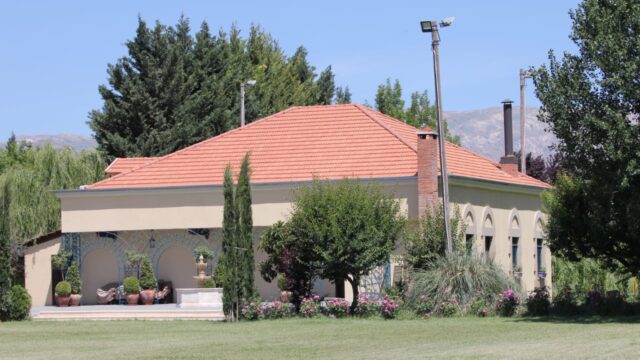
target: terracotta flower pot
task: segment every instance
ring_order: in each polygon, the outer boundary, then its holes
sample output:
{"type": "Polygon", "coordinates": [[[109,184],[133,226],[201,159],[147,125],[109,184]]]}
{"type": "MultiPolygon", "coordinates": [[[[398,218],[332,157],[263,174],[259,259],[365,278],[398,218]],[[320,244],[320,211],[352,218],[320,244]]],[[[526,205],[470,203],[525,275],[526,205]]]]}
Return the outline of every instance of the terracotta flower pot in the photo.
{"type": "Polygon", "coordinates": [[[139,301],[140,295],[137,293],[133,293],[135,294],[127,294],[126,296],[128,305],[137,305],[139,301]]]}
{"type": "Polygon", "coordinates": [[[140,291],[140,299],[143,305],[152,305],[155,299],[155,294],[156,290],[154,289],[145,289],[140,291]]]}
{"type": "Polygon", "coordinates": [[[79,306],[81,301],[82,295],[80,294],[71,294],[70,297],[70,306],[79,306]]]}
{"type": "Polygon", "coordinates": [[[68,307],[70,302],[70,296],[62,296],[56,295],[55,298],[56,302],[59,307],[68,307]]]}

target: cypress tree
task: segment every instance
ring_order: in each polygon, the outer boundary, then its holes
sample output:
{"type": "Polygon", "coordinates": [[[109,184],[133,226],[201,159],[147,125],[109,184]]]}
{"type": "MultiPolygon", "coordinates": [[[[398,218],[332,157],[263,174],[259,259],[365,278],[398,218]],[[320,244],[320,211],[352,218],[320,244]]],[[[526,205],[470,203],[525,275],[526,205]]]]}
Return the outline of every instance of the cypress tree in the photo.
{"type": "Polygon", "coordinates": [[[253,232],[252,211],[251,206],[252,204],[250,182],[250,156],[248,152],[243,159],[237,185],[236,195],[238,226],[237,230],[238,238],[238,244],[241,249],[238,255],[240,259],[240,283],[242,298],[249,302],[254,297],[256,292],[254,274],[255,268],[255,264],[253,242],[253,232]]]}
{"type": "MultiPolygon", "coordinates": [[[[10,291],[11,287],[11,251],[10,238],[9,217],[5,215],[6,216],[0,216],[0,320],[4,321],[8,319],[10,315],[9,313],[11,297],[10,291]]],[[[10,205],[9,192],[6,188],[10,185],[6,178],[4,182],[0,182],[0,186],[4,188],[0,193],[0,208],[3,214],[7,214],[10,205]]]]}
{"type": "Polygon", "coordinates": [[[239,311],[238,304],[239,295],[238,278],[238,264],[237,223],[237,219],[233,187],[233,178],[231,165],[230,164],[225,168],[223,189],[224,201],[223,224],[223,234],[222,245],[224,254],[223,299],[223,310],[228,317],[232,320],[237,319],[239,311]]]}

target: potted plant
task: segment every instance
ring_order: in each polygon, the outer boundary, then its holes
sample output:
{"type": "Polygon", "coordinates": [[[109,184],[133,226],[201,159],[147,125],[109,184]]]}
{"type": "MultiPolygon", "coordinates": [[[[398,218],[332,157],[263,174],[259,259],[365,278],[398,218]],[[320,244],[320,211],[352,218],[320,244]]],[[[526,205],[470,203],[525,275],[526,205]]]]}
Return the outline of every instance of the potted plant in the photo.
{"type": "Polygon", "coordinates": [[[286,303],[290,302],[293,294],[292,292],[287,290],[286,282],[286,278],[285,274],[281,273],[279,274],[278,274],[276,278],[277,282],[277,285],[281,292],[280,294],[280,298],[282,302],[286,303]]]}
{"type": "Polygon", "coordinates": [[[537,273],[537,277],[540,279],[546,278],[547,274],[546,269],[545,267],[541,267],[538,271],[537,273]]]}
{"type": "Polygon", "coordinates": [[[71,289],[71,284],[67,281],[61,281],[56,285],[55,290],[55,294],[56,302],[59,307],[65,307],[69,306],[70,301],[71,289]]]}
{"type": "Polygon", "coordinates": [[[139,295],[140,289],[140,285],[138,279],[134,277],[126,277],[123,282],[124,292],[126,293],[127,301],[128,305],[137,305],[139,300],[140,294],[139,295]]]}
{"type": "Polygon", "coordinates": [[[70,306],[79,306],[81,301],[82,283],[78,264],[74,261],[68,269],[67,274],[67,281],[71,284],[70,306]]]}
{"type": "Polygon", "coordinates": [[[51,264],[53,269],[60,271],[60,275],[62,280],[66,280],[65,273],[69,259],[71,258],[71,253],[61,250],[59,253],[51,256],[51,264]]]}
{"type": "Polygon", "coordinates": [[[522,278],[523,274],[521,266],[518,265],[513,268],[513,276],[518,279],[522,278]]]}
{"type": "Polygon", "coordinates": [[[140,270],[141,264],[143,260],[146,256],[143,254],[133,251],[126,251],[127,264],[130,270],[130,273],[126,275],[134,276],[138,279],[140,276],[140,270]]]}
{"type": "Polygon", "coordinates": [[[154,274],[152,266],[150,261],[148,257],[144,257],[141,264],[140,275],[140,280],[139,284],[142,289],[140,292],[141,302],[142,300],[143,305],[150,305],[154,303],[157,284],[157,280],[154,274]]]}

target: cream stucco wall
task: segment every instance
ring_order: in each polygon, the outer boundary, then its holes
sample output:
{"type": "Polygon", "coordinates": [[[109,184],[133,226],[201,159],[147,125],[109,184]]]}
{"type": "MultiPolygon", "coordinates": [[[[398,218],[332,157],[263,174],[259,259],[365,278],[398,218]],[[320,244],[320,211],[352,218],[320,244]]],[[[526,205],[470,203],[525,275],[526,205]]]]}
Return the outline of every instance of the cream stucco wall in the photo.
{"type": "Polygon", "coordinates": [[[53,302],[52,295],[53,288],[51,282],[52,275],[51,256],[57,254],[60,248],[61,239],[57,238],[46,242],[29,247],[25,251],[24,255],[25,277],[25,286],[32,299],[32,306],[39,306],[52,305],[53,302]]]}

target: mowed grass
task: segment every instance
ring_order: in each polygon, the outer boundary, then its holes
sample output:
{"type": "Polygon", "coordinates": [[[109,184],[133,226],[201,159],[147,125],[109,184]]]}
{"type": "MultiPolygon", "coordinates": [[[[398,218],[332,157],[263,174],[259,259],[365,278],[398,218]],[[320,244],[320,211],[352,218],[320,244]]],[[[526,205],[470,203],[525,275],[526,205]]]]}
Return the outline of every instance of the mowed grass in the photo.
{"type": "Polygon", "coordinates": [[[429,320],[331,319],[297,319],[234,323],[183,321],[44,322],[0,323],[0,359],[111,359],[342,359],[420,359],[433,357],[446,358],[520,358],[524,359],[555,358],[640,358],[640,319],[605,320],[593,319],[552,320],[488,318],[434,318],[429,320]]]}

